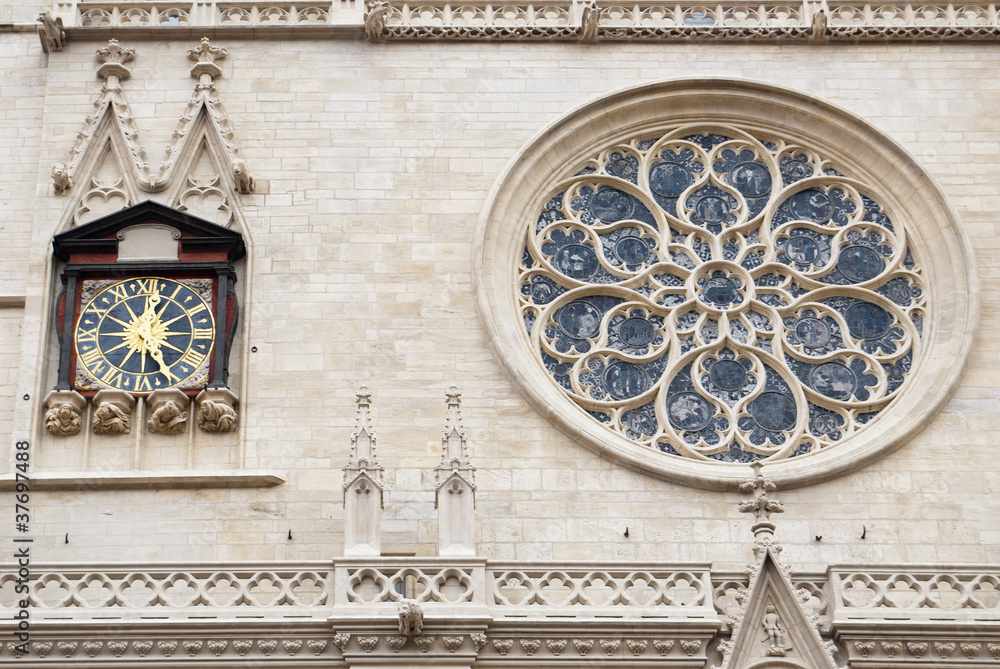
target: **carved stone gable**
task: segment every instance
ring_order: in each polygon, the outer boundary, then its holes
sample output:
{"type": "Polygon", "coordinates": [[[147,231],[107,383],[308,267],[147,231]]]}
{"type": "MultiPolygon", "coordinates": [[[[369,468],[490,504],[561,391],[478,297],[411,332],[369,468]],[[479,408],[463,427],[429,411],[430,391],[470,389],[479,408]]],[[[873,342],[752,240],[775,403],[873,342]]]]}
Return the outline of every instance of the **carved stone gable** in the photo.
{"type": "Polygon", "coordinates": [[[791,583],[780,567],[769,547],[760,553],[742,609],[740,619],[735,621],[730,651],[721,669],[741,669],[754,666],[767,661],[781,661],[789,666],[797,666],[807,669],[838,669],[826,654],[823,642],[813,623],[803,608],[791,583]]]}

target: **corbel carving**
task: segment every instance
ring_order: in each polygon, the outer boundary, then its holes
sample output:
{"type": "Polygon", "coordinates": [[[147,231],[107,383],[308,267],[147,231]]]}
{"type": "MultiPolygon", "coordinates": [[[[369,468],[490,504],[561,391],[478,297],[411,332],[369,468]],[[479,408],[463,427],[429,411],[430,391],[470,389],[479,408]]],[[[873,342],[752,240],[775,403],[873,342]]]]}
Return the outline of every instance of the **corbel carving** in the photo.
{"type": "Polygon", "coordinates": [[[46,53],[50,53],[54,51],[62,51],[67,41],[67,37],[65,32],[62,17],[53,18],[47,10],[41,12],[37,18],[39,25],[37,29],[43,51],[46,53]]]}
{"type": "Polygon", "coordinates": [[[207,432],[231,432],[236,431],[238,401],[237,397],[230,390],[223,388],[210,388],[200,392],[196,398],[198,426],[201,430],[207,432]]]}
{"type": "Polygon", "coordinates": [[[115,435],[129,433],[131,413],[136,401],[127,392],[111,389],[103,389],[94,396],[93,432],[96,434],[115,435]]]}
{"type": "Polygon", "coordinates": [[[73,390],[53,390],[45,397],[44,404],[46,408],[45,421],[47,432],[57,436],[69,436],[77,434],[81,431],[83,413],[86,407],[86,398],[73,390]]]}
{"type": "Polygon", "coordinates": [[[187,409],[188,403],[188,398],[183,392],[175,388],[170,388],[153,391],[147,398],[147,404],[150,414],[147,422],[147,426],[150,432],[158,434],[175,434],[184,432],[188,415],[187,409]]]}

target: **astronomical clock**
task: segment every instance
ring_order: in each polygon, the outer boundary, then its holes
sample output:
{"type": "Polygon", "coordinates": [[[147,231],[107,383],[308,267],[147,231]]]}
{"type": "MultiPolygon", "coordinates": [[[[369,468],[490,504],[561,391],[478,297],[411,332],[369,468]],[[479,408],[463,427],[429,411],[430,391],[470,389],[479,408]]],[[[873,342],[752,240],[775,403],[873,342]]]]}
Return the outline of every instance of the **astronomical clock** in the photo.
{"type": "Polygon", "coordinates": [[[139,396],[172,387],[192,396],[207,388],[226,388],[228,359],[240,309],[233,288],[236,278],[234,263],[246,253],[241,234],[152,202],[146,202],[55,236],[53,244],[56,257],[65,264],[61,277],[63,287],[56,304],[60,356],[57,390],[72,390],[89,397],[102,390],[116,390],[139,396]]]}

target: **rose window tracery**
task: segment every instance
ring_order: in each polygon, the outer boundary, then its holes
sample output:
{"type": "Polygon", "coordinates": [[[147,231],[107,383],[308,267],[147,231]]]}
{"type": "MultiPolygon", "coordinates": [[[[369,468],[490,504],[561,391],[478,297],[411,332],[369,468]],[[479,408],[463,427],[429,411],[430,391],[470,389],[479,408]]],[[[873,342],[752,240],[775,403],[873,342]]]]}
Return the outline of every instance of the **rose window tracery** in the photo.
{"type": "Polygon", "coordinates": [[[907,221],[888,215],[877,184],[858,180],[809,146],[728,126],[687,125],[654,137],[642,136],[599,153],[549,193],[525,237],[517,288],[520,313],[538,361],[568,397],[608,430],[672,456],[707,461],[738,462],[796,457],[830,448],[875,420],[903,389],[919,356],[926,308],[921,268],[906,236],[907,221]]]}

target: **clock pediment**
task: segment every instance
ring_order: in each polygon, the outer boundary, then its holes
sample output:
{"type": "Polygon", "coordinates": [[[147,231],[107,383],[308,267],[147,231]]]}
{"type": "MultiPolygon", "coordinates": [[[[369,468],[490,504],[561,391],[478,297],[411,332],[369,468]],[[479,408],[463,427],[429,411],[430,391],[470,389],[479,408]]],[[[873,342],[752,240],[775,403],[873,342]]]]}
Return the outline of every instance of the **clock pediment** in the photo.
{"type": "Polygon", "coordinates": [[[243,257],[246,251],[241,233],[153,201],[146,201],[54,236],[53,250],[57,258],[65,262],[113,262],[152,259],[183,261],[206,260],[233,262],[243,257]],[[150,242],[155,242],[157,246],[176,244],[175,249],[150,247],[150,242]]]}

